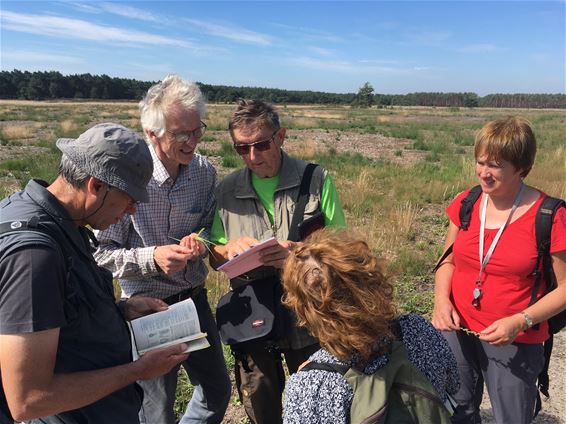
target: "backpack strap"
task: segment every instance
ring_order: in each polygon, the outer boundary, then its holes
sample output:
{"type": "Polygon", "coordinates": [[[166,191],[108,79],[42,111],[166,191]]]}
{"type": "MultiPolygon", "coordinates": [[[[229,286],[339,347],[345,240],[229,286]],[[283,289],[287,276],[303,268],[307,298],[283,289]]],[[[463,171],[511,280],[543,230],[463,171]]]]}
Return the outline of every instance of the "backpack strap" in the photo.
{"type": "Polygon", "coordinates": [[[435,274],[442,264],[447,257],[452,253],[453,249],[453,244],[451,244],[446,250],[438,261],[433,269],[433,274],[435,274]]]}
{"type": "MultiPolygon", "coordinates": [[[[535,230],[537,245],[537,258],[535,268],[532,274],[535,278],[529,306],[533,304],[537,301],[537,295],[540,288],[541,281],[544,277],[546,284],[546,292],[552,290],[556,283],[551,261],[550,249],[552,224],[557,210],[561,207],[566,207],[564,200],[548,196],[543,199],[537,211],[535,222],[535,230]]],[[[549,337],[544,344],[544,355],[545,363],[543,368],[538,377],[538,390],[534,416],[536,417],[542,408],[540,393],[542,393],[545,397],[549,398],[549,367],[553,346],[553,333],[549,330],[549,337]]]]}
{"type": "Polygon", "coordinates": [[[344,376],[351,366],[346,365],[331,363],[324,363],[312,361],[309,361],[301,367],[300,371],[317,370],[321,370],[338,373],[344,376]]]}
{"type": "Polygon", "coordinates": [[[0,236],[10,233],[10,232],[27,230],[29,231],[38,230],[39,217],[35,216],[30,219],[31,220],[25,221],[18,221],[20,220],[4,222],[0,223],[0,236]]]}
{"type": "MultiPolygon", "coordinates": [[[[459,212],[460,225],[459,229],[462,230],[467,231],[469,227],[471,220],[471,216],[474,204],[479,198],[482,192],[480,185],[475,185],[469,192],[461,201],[461,206],[459,212]]],[[[452,253],[453,249],[453,244],[451,244],[442,255],[438,261],[433,269],[433,275],[438,270],[446,258],[452,253]]]]}
{"type": "Polygon", "coordinates": [[[304,213],[310,192],[310,188],[313,174],[315,170],[319,165],[313,163],[309,163],[304,170],[299,190],[298,197],[293,216],[291,222],[289,230],[288,240],[295,241],[299,241],[298,224],[304,220],[304,213]]]}
{"type": "Polygon", "coordinates": [[[13,234],[23,232],[36,233],[48,238],[51,242],[49,245],[57,250],[64,259],[64,264],[67,282],[70,277],[70,272],[73,267],[73,260],[72,256],[65,253],[65,246],[62,240],[56,236],[53,232],[40,225],[38,216],[34,216],[28,220],[19,220],[3,222],[0,223],[0,238],[13,234]]]}
{"type": "Polygon", "coordinates": [[[532,275],[536,277],[529,306],[535,303],[537,294],[539,290],[542,277],[545,278],[547,292],[554,287],[555,281],[555,277],[552,268],[552,263],[550,255],[551,231],[555,214],[560,207],[566,207],[566,203],[561,199],[546,196],[541,203],[537,212],[535,220],[535,229],[537,248],[537,258],[535,268],[532,275]]]}
{"type": "Polygon", "coordinates": [[[460,229],[466,231],[468,230],[471,219],[471,215],[473,208],[473,206],[480,196],[482,192],[480,185],[475,185],[470,191],[464,199],[462,199],[459,213],[460,221],[460,229]]]}

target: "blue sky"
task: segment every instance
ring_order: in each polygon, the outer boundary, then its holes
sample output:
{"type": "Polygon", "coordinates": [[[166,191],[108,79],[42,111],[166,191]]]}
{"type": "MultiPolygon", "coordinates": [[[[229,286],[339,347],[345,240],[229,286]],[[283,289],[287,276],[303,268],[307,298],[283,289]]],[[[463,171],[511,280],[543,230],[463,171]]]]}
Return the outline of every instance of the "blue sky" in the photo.
{"type": "Polygon", "coordinates": [[[369,81],[377,93],[398,94],[419,91],[470,91],[483,95],[491,93],[566,93],[565,26],[566,1],[346,1],[95,1],[16,1],[2,0],[0,4],[1,44],[1,70],[55,70],[65,74],[88,73],[155,81],[172,72],[202,83],[335,92],[356,92],[365,81],[369,81]]]}

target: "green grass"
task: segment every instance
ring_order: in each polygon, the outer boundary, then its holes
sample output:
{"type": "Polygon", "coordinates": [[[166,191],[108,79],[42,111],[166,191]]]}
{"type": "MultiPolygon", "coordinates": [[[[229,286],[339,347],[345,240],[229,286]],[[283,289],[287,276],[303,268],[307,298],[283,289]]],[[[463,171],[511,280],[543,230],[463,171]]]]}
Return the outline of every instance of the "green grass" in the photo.
{"type": "MultiPolygon", "coordinates": [[[[430,315],[433,299],[433,279],[431,270],[441,251],[448,222],[443,210],[457,193],[475,184],[473,149],[474,133],[489,120],[510,115],[521,115],[532,121],[538,144],[537,161],[526,182],[555,196],[566,197],[566,151],[564,144],[566,117],[563,111],[523,110],[420,108],[353,109],[346,107],[324,106],[300,107],[287,105],[279,108],[283,126],[294,129],[319,129],[334,141],[344,142],[350,134],[380,135],[410,142],[411,149],[397,148],[393,151],[394,158],[402,159],[402,165],[393,161],[371,159],[358,153],[340,153],[336,150],[306,149],[301,154],[303,159],[321,164],[329,171],[341,196],[349,230],[367,240],[374,251],[383,258],[387,274],[394,280],[399,310],[430,315]],[[409,158],[420,151],[422,159],[411,162],[409,158]]],[[[32,140],[8,140],[0,130],[0,148],[11,153],[0,164],[0,181],[14,181],[22,188],[31,176],[52,181],[57,170],[59,154],[54,144],[56,138],[63,135],[75,136],[94,122],[117,121],[139,128],[137,105],[96,105],[74,101],[70,107],[38,103],[0,103],[0,121],[11,121],[40,123],[32,140]],[[16,150],[29,143],[42,148],[42,153],[29,157],[16,150]],[[60,124],[68,120],[67,134],[60,124]]],[[[233,105],[211,105],[206,120],[209,130],[218,130],[224,133],[207,133],[198,148],[202,154],[221,157],[222,166],[229,172],[245,165],[229,141],[226,124],[233,105]]],[[[218,273],[212,271],[207,280],[210,303],[214,307],[220,296],[227,291],[227,280],[218,273]]],[[[182,413],[192,392],[186,377],[181,376],[176,407],[176,413],[182,413]]],[[[297,130],[289,140],[298,147],[307,144],[309,138],[297,130]]],[[[233,361],[228,349],[224,350],[229,369],[233,370],[233,361]]],[[[0,186],[0,197],[14,190],[9,186],[0,186]]]]}
{"type": "Polygon", "coordinates": [[[221,141],[221,147],[219,153],[222,158],[222,166],[228,168],[239,168],[244,166],[244,163],[240,156],[236,153],[231,143],[226,141],[221,141]]]}
{"type": "Polygon", "coordinates": [[[37,155],[33,157],[28,157],[20,159],[11,159],[0,163],[0,175],[5,176],[13,176],[18,182],[21,188],[25,185],[30,178],[38,178],[49,182],[54,180],[57,174],[59,159],[59,155],[49,154],[37,155]]]}

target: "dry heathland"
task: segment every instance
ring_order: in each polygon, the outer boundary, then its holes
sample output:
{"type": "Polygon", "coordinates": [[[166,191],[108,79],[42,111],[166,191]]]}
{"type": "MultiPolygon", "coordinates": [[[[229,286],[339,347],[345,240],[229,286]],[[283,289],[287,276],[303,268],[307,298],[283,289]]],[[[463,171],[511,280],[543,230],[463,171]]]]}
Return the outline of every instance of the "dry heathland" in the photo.
{"type": "MultiPolygon", "coordinates": [[[[355,109],[347,107],[280,105],[282,124],[288,128],[285,147],[290,153],[325,166],[333,176],[343,202],[349,229],[367,240],[372,248],[384,258],[387,271],[395,279],[397,300],[402,310],[428,315],[431,311],[433,281],[430,269],[441,250],[447,223],[442,210],[458,192],[474,184],[472,148],[474,133],[488,120],[513,114],[523,115],[533,123],[539,146],[536,163],[527,182],[557,197],[566,198],[566,151],[563,138],[566,128],[566,115],[563,111],[545,110],[526,110],[419,108],[355,109]]],[[[1,197],[22,187],[31,176],[50,180],[55,176],[59,155],[53,144],[58,137],[74,137],[96,122],[113,121],[140,130],[136,103],[53,102],[30,102],[0,101],[0,193],[1,197]]],[[[231,148],[226,128],[232,105],[210,105],[206,122],[209,128],[198,149],[217,166],[221,176],[243,164],[231,148]]],[[[566,423],[566,331],[556,337],[551,366],[551,398],[545,405],[536,423],[566,423]]],[[[227,281],[216,273],[211,273],[207,284],[212,305],[227,290],[227,281]]],[[[225,423],[242,423],[246,422],[241,406],[235,400],[230,406],[225,423]]],[[[181,411],[190,395],[190,385],[183,383],[178,393],[177,411],[181,411]]],[[[489,402],[482,404],[485,422],[491,423],[489,402]]],[[[230,354],[226,357],[230,367],[230,354]]]]}

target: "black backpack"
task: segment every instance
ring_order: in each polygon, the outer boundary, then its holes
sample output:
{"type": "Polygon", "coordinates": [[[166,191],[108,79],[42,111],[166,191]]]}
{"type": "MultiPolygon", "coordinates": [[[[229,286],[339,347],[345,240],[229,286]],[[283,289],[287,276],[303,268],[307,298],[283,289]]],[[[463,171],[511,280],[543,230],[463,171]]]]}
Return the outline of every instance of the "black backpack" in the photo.
{"type": "MultiPolygon", "coordinates": [[[[552,291],[557,285],[556,278],[553,270],[550,249],[552,223],[557,210],[561,207],[566,207],[566,202],[561,199],[546,196],[541,203],[535,218],[535,230],[537,246],[537,258],[535,268],[531,275],[535,277],[531,298],[529,306],[535,303],[542,279],[546,281],[546,293],[552,291]]],[[[566,310],[548,319],[550,337],[544,344],[545,365],[538,378],[538,389],[545,397],[549,398],[549,380],[548,371],[553,344],[553,335],[562,330],[566,325],[566,310]]],[[[472,188],[466,197],[462,199],[459,213],[460,223],[460,230],[467,231],[470,223],[473,206],[482,193],[481,187],[479,185],[472,188]]],[[[444,253],[433,270],[436,271],[445,258],[452,252],[453,244],[444,253]]],[[[541,408],[540,394],[538,395],[535,417],[541,408]]],[[[538,328],[538,324],[533,327],[538,328]]]]}

